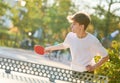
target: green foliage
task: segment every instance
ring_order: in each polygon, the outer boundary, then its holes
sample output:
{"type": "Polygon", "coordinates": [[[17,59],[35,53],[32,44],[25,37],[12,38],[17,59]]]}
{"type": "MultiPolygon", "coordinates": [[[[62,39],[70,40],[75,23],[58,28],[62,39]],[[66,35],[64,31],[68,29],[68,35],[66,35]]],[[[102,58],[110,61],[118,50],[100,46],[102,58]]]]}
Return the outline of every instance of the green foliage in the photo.
{"type": "MultiPolygon", "coordinates": [[[[109,61],[104,64],[98,69],[96,71],[97,74],[99,74],[103,75],[108,76],[109,80],[109,83],[120,83],[120,46],[118,42],[116,41],[112,41],[111,48],[108,49],[109,57],[109,61]]],[[[97,60],[100,58],[98,57],[95,59],[97,60]]]]}
{"type": "MultiPolygon", "coordinates": [[[[73,2],[70,0],[54,0],[54,3],[50,5],[48,2],[50,1],[48,0],[24,0],[26,1],[26,5],[24,7],[20,5],[20,2],[16,4],[13,8],[10,9],[10,12],[12,12],[13,16],[11,20],[12,20],[14,27],[17,27],[21,34],[21,37],[19,41],[21,41],[21,38],[24,38],[28,36],[27,32],[31,32],[33,33],[40,28],[42,28],[43,32],[42,34],[42,38],[41,39],[37,39],[37,42],[48,43],[54,42],[57,41],[61,42],[63,41],[65,36],[68,32],[70,28],[67,28],[70,26],[66,18],[68,14],[73,14],[73,12],[77,12],[79,8],[77,4],[76,7],[73,2]],[[20,20],[20,15],[23,15],[23,18],[21,19],[20,20]],[[27,9],[27,12],[23,10],[26,9],[27,9]]],[[[91,15],[92,21],[92,23],[93,29],[97,30],[99,34],[99,31],[103,34],[107,33],[108,34],[112,32],[117,29],[119,20],[119,17],[118,17],[112,13],[107,10],[105,10],[103,6],[100,4],[93,9],[95,9],[95,13],[91,15]],[[110,22],[107,26],[107,22],[106,24],[108,17],[108,12],[110,16],[110,22]],[[105,31],[107,28],[108,32],[108,33],[105,31]],[[105,18],[100,18],[103,16],[105,18]]],[[[7,5],[4,3],[0,2],[0,15],[3,15],[7,9],[7,5]]],[[[119,37],[116,39],[120,39],[119,37]]],[[[103,38],[103,37],[104,36],[100,37],[103,38]]],[[[109,4],[108,2],[107,4],[109,4]]]]}
{"type": "Polygon", "coordinates": [[[8,31],[3,29],[4,30],[0,30],[0,39],[8,39],[9,38],[9,34],[8,31]]]}
{"type": "Polygon", "coordinates": [[[22,7],[18,6],[18,7],[12,9],[11,11],[13,12],[14,16],[12,19],[15,26],[18,27],[23,36],[25,35],[25,33],[31,32],[35,32],[37,29],[42,28],[43,32],[42,36],[43,40],[47,38],[48,42],[50,41],[57,40],[65,38],[63,36],[65,35],[61,35],[63,28],[64,30],[69,27],[66,17],[69,14],[67,13],[71,10],[69,10],[71,6],[71,1],[69,0],[60,0],[54,1],[54,4],[50,6],[48,5],[48,1],[46,0],[26,0],[26,4],[25,6],[28,11],[29,12],[22,12],[21,9],[23,8],[24,10],[24,7],[22,7]],[[19,14],[23,15],[24,16],[22,20],[20,20],[19,14]],[[56,35],[58,36],[53,36],[56,35]]]}
{"type": "Polygon", "coordinates": [[[100,5],[99,3],[96,7],[92,8],[96,10],[94,14],[92,16],[93,23],[96,29],[103,32],[103,33],[106,38],[109,34],[117,29],[118,29],[118,25],[120,20],[120,17],[114,13],[116,12],[114,11],[118,11],[120,8],[113,8],[113,11],[112,8],[113,6],[111,5],[114,5],[118,3],[119,5],[119,1],[115,0],[105,0],[105,1],[108,6],[108,7],[106,10],[105,7],[106,9],[105,5],[102,4],[102,1],[100,1],[100,5]]]}
{"type": "Polygon", "coordinates": [[[9,4],[3,3],[5,2],[0,1],[0,16],[3,16],[8,8],[9,9],[11,8],[7,5],[9,4]]]}
{"type": "Polygon", "coordinates": [[[40,21],[41,17],[40,19],[41,15],[40,17],[41,13],[40,9],[41,7],[41,2],[42,4],[41,0],[28,0],[30,1],[26,0],[26,5],[27,6],[23,7],[18,6],[17,9],[15,8],[12,9],[14,15],[13,19],[14,25],[18,27],[22,32],[30,31],[34,30],[33,31],[40,26],[40,21]],[[20,15],[23,15],[23,17],[20,21],[20,15]]]}

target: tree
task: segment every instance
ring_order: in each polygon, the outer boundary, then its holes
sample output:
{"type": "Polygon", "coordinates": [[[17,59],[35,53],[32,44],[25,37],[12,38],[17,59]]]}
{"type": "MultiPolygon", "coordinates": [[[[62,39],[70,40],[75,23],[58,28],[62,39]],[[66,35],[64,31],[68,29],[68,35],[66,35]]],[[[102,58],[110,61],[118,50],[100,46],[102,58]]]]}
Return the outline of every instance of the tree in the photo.
{"type": "Polygon", "coordinates": [[[5,11],[11,7],[7,6],[9,5],[7,4],[2,1],[0,1],[0,9],[1,13],[0,11],[0,16],[2,16],[7,12],[5,11]]]}
{"type": "Polygon", "coordinates": [[[120,7],[116,8],[112,10],[113,5],[118,4],[116,3],[120,3],[120,1],[118,0],[108,0],[104,1],[100,0],[99,4],[97,5],[98,6],[93,8],[96,10],[96,11],[94,15],[93,16],[93,22],[95,26],[95,28],[99,30],[103,30],[104,34],[104,35],[106,38],[109,34],[117,29],[118,29],[118,25],[120,20],[120,16],[119,16],[115,14],[116,12],[116,11],[120,10],[120,7]],[[108,8],[104,6],[106,5],[102,3],[106,3],[108,6],[108,8]],[[108,9],[105,9],[106,8],[108,9]]]}
{"type": "Polygon", "coordinates": [[[45,26],[47,30],[46,29],[47,37],[48,39],[50,35],[51,36],[50,39],[50,40],[54,40],[58,41],[61,40],[59,41],[63,40],[63,39],[65,35],[64,33],[64,35],[60,34],[65,32],[62,32],[64,28],[65,31],[68,31],[65,29],[69,27],[68,26],[69,22],[68,24],[67,21],[66,17],[68,14],[70,10],[71,5],[70,0],[57,0],[57,2],[56,0],[52,6],[45,9],[46,10],[45,15],[43,18],[44,23],[43,21],[44,25],[45,23],[44,27],[45,26]]]}
{"type": "Polygon", "coordinates": [[[12,11],[14,15],[13,19],[12,19],[15,26],[17,26],[23,35],[24,37],[25,33],[27,33],[31,31],[32,32],[36,30],[36,27],[37,29],[40,25],[40,20],[42,16],[41,17],[42,12],[40,10],[42,2],[41,0],[36,0],[32,1],[26,0],[26,4],[23,8],[22,6],[18,4],[19,5],[15,5],[17,6],[13,8],[12,11]]]}
{"type": "Polygon", "coordinates": [[[34,33],[37,29],[41,28],[43,31],[43,35],[42,35],[43,37],[41,38],[44,38],[38,41],[44,42],[45,39],[50,40],[47,42],[49,42],[53,41],[52,42],[56,40],[56,41],[60,41],[63,40],[63,39],[66,34],[68,30],[64,30],[69,27],[68,23],[67,22],[66,16],[67,16],[70,11],[71,13],[71,1],[69,0],[57,0],[57,1],[55,0],[53,4],[48,3],[48,0],[26,0],[26,5],[23,7],[22,8],[19,4],[11,10],[13,12],[14,16],[12,19],[15,26],[18,27],[23,36],[22,40],[24,37],[25,33],[32,32],[34,33]],[[27,11],[27,12],[24,10],[25,8],[27,11]],[[61,33],[65,33],[63,34],[61,36],[61,33]],[[21,18],[22,16],[22,20],[21,18]]]}

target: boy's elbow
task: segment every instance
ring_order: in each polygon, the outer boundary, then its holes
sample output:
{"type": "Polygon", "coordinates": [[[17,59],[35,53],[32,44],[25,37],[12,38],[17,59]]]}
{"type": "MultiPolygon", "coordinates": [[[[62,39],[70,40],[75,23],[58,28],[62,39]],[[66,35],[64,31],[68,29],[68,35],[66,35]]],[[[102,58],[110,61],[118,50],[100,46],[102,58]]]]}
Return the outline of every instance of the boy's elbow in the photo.
{"type": "Polygon", "coordinates": [[[67,49],[68,47],[62,43],[61,44],[62,49],[67,49]]]}

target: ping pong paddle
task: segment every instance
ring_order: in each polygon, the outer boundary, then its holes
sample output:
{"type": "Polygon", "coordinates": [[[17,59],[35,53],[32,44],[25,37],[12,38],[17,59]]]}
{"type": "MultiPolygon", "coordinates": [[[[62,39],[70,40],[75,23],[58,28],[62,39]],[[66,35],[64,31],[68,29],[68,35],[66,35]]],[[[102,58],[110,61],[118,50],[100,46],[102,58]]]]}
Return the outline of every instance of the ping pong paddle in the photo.
{"type": "Polygon", "coordinates": [[[34,48],[34,50],[37,54],[44,55],[45,52],[43,51],[45,50],[43,46],[37,45],[35,45],[34,48]]]}

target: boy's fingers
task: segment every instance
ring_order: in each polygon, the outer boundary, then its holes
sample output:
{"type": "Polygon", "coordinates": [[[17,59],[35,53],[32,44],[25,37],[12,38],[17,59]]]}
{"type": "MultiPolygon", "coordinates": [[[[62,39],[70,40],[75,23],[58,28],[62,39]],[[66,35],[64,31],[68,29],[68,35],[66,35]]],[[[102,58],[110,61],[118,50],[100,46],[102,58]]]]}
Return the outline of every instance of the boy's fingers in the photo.
{"type": "Polygon", "coordinates": [[[92,67],[93,66],[90,65],[86,66],[87,71],[90,71],[88,72],[92,71],[92,67]]]}

